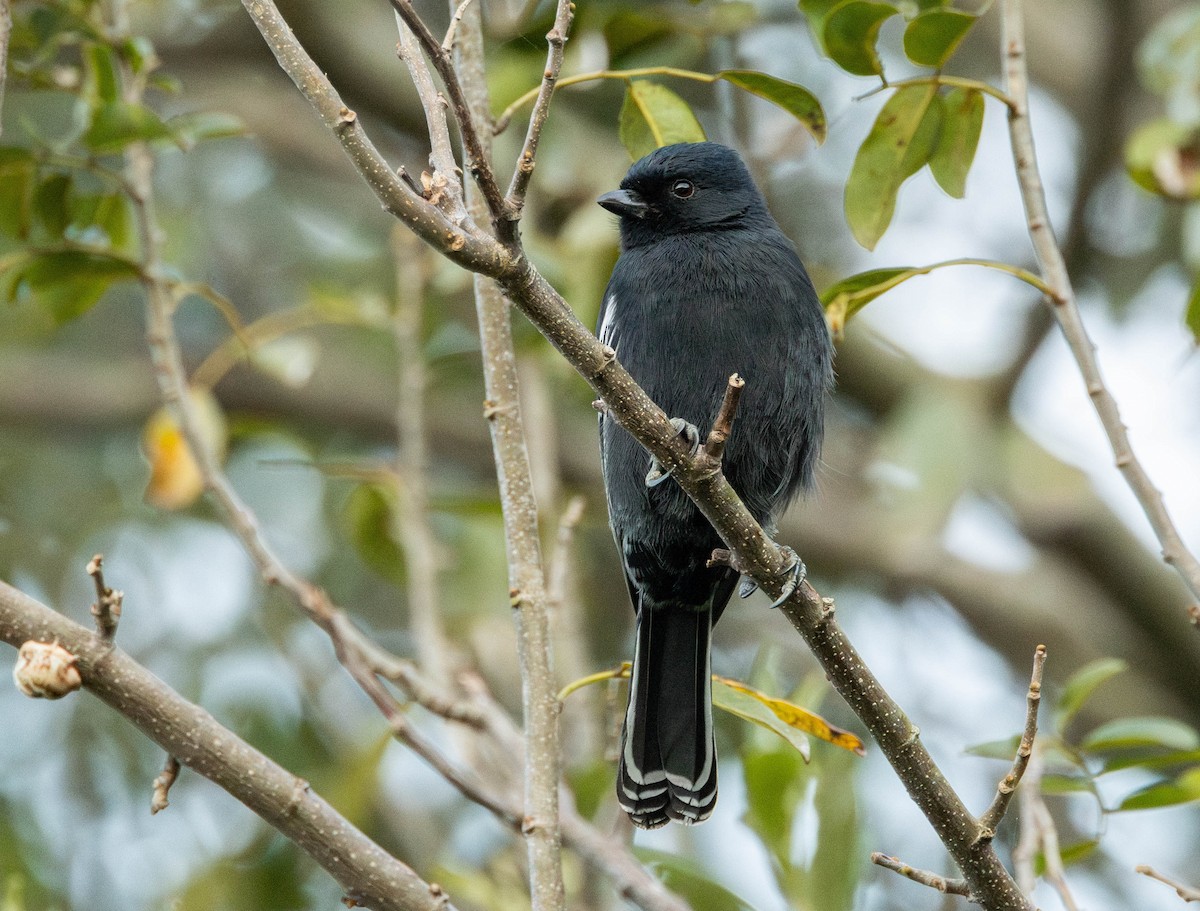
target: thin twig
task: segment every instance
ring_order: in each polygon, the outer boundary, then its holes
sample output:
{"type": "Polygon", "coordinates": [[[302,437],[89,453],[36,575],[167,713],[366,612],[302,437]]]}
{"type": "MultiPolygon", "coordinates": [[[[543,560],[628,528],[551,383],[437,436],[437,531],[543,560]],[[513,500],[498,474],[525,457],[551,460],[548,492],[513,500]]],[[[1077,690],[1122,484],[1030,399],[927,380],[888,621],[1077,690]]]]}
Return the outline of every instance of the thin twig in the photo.
{"type": "Polygon", "coordinates": [[[581,521],[587,503],[583,496],[577,495],[570,500],[560,516],[554,547],[548,564],[547,579],[548,602],[553,609],[561,609],[566,599],[566,592],[570,566],[570,551],[576,529],[581,521]]]}
{"type": "Polygon", "coordinates": [[[1027,709],[1025,727],[1011,769],[998,785],[996,795],[991,804],[979,820],[981,840],[993,838],[1026,769],[1033,750],[1036,734],[1044,665],[1046,657],[1046,646],[1039,644],[1036,649],[1027,700],[1027,709]]]}
{"type": "Polygon", "coordinates": [[[1073,286],[1050,222],[1034,146],[1028,107],[1028,81],[1021,0],[1002,0],[1004,61],[1006,92],[1012,102],[1008,113],[1010,139],[1030,235],[1043,275],[1051,289],[1047,297],[1053,313],[1075,359],[1094,408],[1107,435],[1118,468],[1143,509],[1162,548],[1163,559],[1177,571],[1195,598],[1200,598],[1200,563],[1185,545],[1166,508],[1161,492],[1157,489],[1133,451],[1116,402],[1104,382],[1096,358],[1096,349],[1084,326],[1073,286]]]}
{"type": "Polygon", "coordinates": [[[92,577],[96,589],[97,599],[91,606],[91,613],[95,620],[97,630],[103,639],[110,642],[115,635],[122,611],[123,592],[107,587],[103,577],[102,568],[103,556],[97,553],[89,562],[86,569],[88,574],[92,577]]]}
{"type": "Polygon", "coordinates": [[[1200,888],[1192,887],[1170,878],[1158,872],[1152,867],[1145,865],[1135,866],[1135,872],[1147,876],[1173,888],[1181,899],[1186,902],[1200,902],[1200,888]]]}
{"type": "Polygon", "coordinates": [[[459,23],[465,15],[466,9],[473,0],[463,0],[455,10],[453,14],[446,33],[441,45],[444,52],[450,53],[453,49],[455,33],[459,23]]]}
{"type": "Polygon", "coordinates": [[[570,0],[558,0],[554,24],[546,36],[548,47],[547,60],[529,124],[524,144],[511,180],[506,200],[513,219],[518,219],[523,209],[525,198],[536,162],[536,157],[543,128],[547,119],[551,100],[563,62],[565,41],[567,41],[574,13],[574,3],[570,0]]]}
{"type": "MultiPolygon", "coordinates": [[[[521,411],[509,304],[495,283],[478,274],[474,276],[474,292],[479,328],[486,400],[484,411],[488,422],[502,506],[511,601],[516,626],[525,738],[523,831],[526,841],[533,911],[560,911],[565,907],[558,795],[561,761],[559,713],[551,654],[551,639],[544,570],[539,537],[538,513],[521,411]]],[[[466,120],[489,123],[490,100],[483,70],[484,48],[480,6],[474,5],[465,10],[456,47],[456,62],[463,75],[462,87],[469,95],[466,120]]],[[[478,194],[468,193],[468,208],[477,221],[486,214],[478,194]]],[[[490,148],[483,147],[480,154],[490,157],[490,148]]]]}
{"type": "Polygon", "coordinates": [[[745,386],[745,380],[735,373],[729,377],[720,410],[707,439],[704,449],[705,453],[716,465],[720,465],[726,444],[732,432],[732,427],[736,414],[742,391],[745,386]]]}
{"type": "Polygon", "coordinates": [[[870,856],[872,863],[892,871],[913,881],[929,887],[946,894],[951,894],[969,897],[970,891],[966,881],[961,879],[949,879],[930,871],[914,868],[894,857],[874,851],[870,856]]]}
{"type": "MultiPolygon", "coordinates": [[[[461,133],[467,157],[467,164],[486,203],[488,216],[498,232],[503,234],[510,214],[495,178],[488,155],[481,139],[480,124],[486,127],[486,133],[490,136],[492,132],[490,113],[486,114],[477,121],[480,112],[473,112],[467,101],[450,53],[444,50],[439,42],[415,11],[410,0],[389,0],[395,11],[416,37],[442,81],[461,133]]],[[[466,17],[469,9],[463,11],[466,17]]]]}
{"type": "Polygon", "coordinates": [[[1067,883],[1055,824],[1042,796],[1041,783],[1044,767],[1043,754],[1041,748],[1035,748],[1026,769],[1020,791],[1020,834],[1013,852],[1013,862],[1022,891],[1026,895],[1031,895],[1036,884],[1035,859],[1040,851],[1044,861],[1044,878],[1055,889],[1067,911],[1080,911],[1067,883]]]}
{"type": "Polygon", "coordinates": [[[415,35],[397,13],[396,18],[398,33],[397,53],[406,66],[423,109],[431,145],[430,160],[434,169],[430,191],[422,194],[433,204],[445,210],[455,223],[462,224],[466,216],[465,202],[447,120],[445,99],[437,90],[427,64],[415,35]]]}
{"type": "Polygon", "coordinates": [[[161,772],[154,780],[152,784],[153,791],[150,810],[152,815],[155,815],[169,806],[169,793],[177,778],[181,768],[180,761],[168,753],[161,772]]]}
{"type": "Polygon", "coordinates": [[[391,326],[398,372],[396,421],[398,438],[396,466],[398,505],[393,519],[405,559],[409,619],[423,671],[437,686],[448,686],[449,645],[442,622],[437,583],[438,545],[429,521],[429,496],[427,487],[428,449],[426,437],[425,400],[427,381],[421,331],[428,269],[425,250],[409,230],[397,224],[391,232],[396,290],[396,302],[391,326]]]}

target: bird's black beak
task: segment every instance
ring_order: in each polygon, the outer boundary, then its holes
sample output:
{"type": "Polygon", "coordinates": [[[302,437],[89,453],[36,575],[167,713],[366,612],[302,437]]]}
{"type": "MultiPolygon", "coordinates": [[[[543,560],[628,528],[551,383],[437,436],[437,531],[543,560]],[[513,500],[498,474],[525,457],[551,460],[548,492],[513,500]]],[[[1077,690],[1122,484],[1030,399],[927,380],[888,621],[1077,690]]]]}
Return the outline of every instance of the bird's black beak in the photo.
{"type": "Polygon", "coordinates": [[[650,210],[650,206],[636,191],[621,189],[604,194],[597,199],[597,203],[607,210],[619,216],[640,219],[646,217],[650,210]]]}

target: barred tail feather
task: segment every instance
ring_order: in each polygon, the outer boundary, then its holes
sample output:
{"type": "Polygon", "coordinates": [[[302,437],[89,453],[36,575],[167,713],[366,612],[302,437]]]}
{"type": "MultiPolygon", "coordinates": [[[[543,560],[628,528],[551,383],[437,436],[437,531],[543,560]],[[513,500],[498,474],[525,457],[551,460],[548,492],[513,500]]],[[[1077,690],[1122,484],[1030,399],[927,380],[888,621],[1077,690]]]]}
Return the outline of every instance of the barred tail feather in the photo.
{"type": "Polygon", "coordinates": [[[618,801],[638,827],[656,828],[672,820],[691,825],[709,818],[715,805],[718,784],[712,720],[710,650],[712,621],[712,609],[670,605],[647,604],[644,599],[638,610],[637,635],[627,712],[623,731],[617,783],[618,801]]]}

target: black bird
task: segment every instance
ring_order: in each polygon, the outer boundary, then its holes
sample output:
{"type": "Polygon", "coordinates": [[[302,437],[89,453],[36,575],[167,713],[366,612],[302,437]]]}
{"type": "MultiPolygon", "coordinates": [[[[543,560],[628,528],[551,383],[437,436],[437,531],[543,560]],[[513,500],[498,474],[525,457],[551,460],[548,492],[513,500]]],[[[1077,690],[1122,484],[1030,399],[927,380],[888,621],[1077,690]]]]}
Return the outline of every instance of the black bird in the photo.
{"type": "MultiPolygon", "coordinates": [[[[633,164],[618,190],[599,197],[599,204],[620,217],[621,251],[600,309],[598,334],[653,399],[697,445],[700,428],[711,428],[731,372],[747,380],[723,462],[728,481],[768,532],[793,495],[811,484],[823,433],[824,400],[832,377],[832,346],[817,294],[793,247],[774,220],[737,151],[707,142],[662,147],[633,164]]],[[[733,594],[739,576],[731,568],[705,565],[720,538],[696,506],[631,436],[605,414],[600,419],[601,455],[612,531],[620,550],[637,622],[637,635],[617,783],[618,800],[637,826],[654,829],[672,819],[691,825],[710,817],[716,801],[716,761],[712,722],[710,654],[711,630],[733,594]]]]}

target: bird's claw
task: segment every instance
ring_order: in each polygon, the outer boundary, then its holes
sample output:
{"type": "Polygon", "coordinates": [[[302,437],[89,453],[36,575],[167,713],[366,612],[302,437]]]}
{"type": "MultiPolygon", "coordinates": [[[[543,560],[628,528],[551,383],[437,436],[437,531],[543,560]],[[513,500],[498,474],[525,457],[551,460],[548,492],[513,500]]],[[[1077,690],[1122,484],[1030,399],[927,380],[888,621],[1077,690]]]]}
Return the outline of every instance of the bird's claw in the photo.
{"type": "MultiPolygon", "coordinates": [[[[780,595],[769,607],[773,609],[778,608],[788,600],[805,580],[807,575],[807,567],[792,548],[784,546],[780,548],[785,556],[792,560],[788,567],[780,574],[788,576],[780,595]]],[[[745,599],[751,596],[759,587],[758,583],[752,578],[744,578],[739,586],[738,593],[740,598],[745,599]]]]}
{"type": "MultiPolygon", "coordinates": [[[[700,446],[700,434],[698,428],[694,425],[681,418],[670,418],[670,420],[678,435],[686,438],[691,445],[691,454],[695,455],[700,446]]],[[[645,478],[645,486],[652,489],[667,480],[671,475],[671,471],[663,469],[657,457],[651,456],[650,468],[645,478]]]]}
{"type": "Polygon", "coordinates": [[[806,566],[795,551],[785,546],[780,549],[793,562],[780,574],[788,576],[779,596],[770,606],[771,609],[778,608],[788,600],[806,579],[807,573],[806,566]]]}

